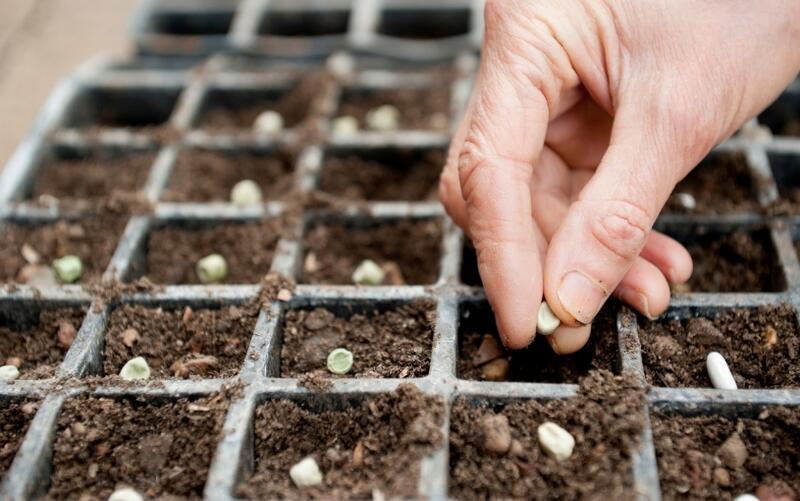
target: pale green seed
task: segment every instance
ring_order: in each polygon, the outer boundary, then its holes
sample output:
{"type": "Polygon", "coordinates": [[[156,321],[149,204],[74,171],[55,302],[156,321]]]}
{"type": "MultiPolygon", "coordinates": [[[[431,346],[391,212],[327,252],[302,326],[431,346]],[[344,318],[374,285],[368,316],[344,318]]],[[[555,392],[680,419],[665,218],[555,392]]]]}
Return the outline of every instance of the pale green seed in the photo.
{"type": "Polygon", "coordinates": [[[223,281],[227,275],[228,271],[227,263],[224,257],[218,254],[211,254],[199,260],[196,266],[196,272],[200,281],[203,283],[217,283],[223,281]]]}
{"type": "Polygon", "coordinates": [[[53,262],[53,269],[58,279],[63,283],[73,283],[80,279],[84,271],[83,263],[80,258],[74,255],[67,255],[58,259],[53,262]]]}
{"type": "Polygon", "coordinates": [[[17,367],[13,365],[5,365],[0,368],[0,381],[11,381],[16,379],[19,377],[20,373],[17,367]]]}
{"type": "Polygon", "coordinates": [[[373,261],[368,259],[361,262],[352,275],[353,282],[358,285],[380,285],[383,281],[385,277],[385,271],[377,264],[373,261]]]}
{"type": "Polygon", "coordinates": [[[341,375],[347,374],[351,370],[353,363],[353,354],[349,350],[342,348],[337,348],[330,352],[327,358],[327,367],[330,372],[334,374],[341,375]]]}
{"type": "Polygon", "coordinates": [[[139,380],[148,379],[150,376],[150,368],[146,361],[143,357],[135,357],[127,362],[120,371],[120,377],[125,380],[139,380]]]}
{"type": "Polygon", "coordinates": [[[238,206],[244,206],[257,205],[261,203],[263,198],[261,190],[257,183],[249,179],[240,181],[232,188],[230,198],[232,203],[238,206]]]}

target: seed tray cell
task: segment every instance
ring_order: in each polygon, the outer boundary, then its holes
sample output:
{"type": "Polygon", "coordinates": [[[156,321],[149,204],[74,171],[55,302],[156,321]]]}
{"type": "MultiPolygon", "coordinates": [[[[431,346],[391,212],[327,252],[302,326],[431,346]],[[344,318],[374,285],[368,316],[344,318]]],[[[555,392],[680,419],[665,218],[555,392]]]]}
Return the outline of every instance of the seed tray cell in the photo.
{"type": "Polygon", "coordinates": [[[787,136],[800,137],[800,80],[796,81],[765,110],[758,117],[758,121],[769,128],[776,136],[787,136]]]}

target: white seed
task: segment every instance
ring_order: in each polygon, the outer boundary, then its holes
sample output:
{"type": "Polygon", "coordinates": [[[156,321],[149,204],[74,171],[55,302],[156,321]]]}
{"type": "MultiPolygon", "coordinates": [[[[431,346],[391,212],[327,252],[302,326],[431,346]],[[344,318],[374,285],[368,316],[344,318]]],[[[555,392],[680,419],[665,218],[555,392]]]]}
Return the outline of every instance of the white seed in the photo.
{"type": "Polygon", "coordinates": [[[82,276],[84,269],[81,259],[74,255],[67,255],[54,261],[52,267],[57,278],[64,283],[72,283],[78,280],[82,276]]]}
{"type": "Polygon", "coordinates": [[[261,135],[273,135],[281,132],[284,126],[282,116],[278,113],[271,110],[267,110],[258,115],[254,123],[254,128],[255,132],[261,135]]]}
{"type": "Polygon", "coordinates": [[[350,55],[344,52],[337,52],[329,57],[326,64],[328,70],[337,78],[346,78],[354,71],[355,63],[354,58],[350,55]]]}
{"type": "Polygon", "coordinates": [[[323,480],[323,475],[313,457],[307,457],[292,466],[289,472],[291,478],[297,487],[304,487],[313,486],[321,484],[323,480]]]}
{"type": "Polygon", "coordinates": [[[706,362],[708,373],[714,388],[718,389],[733,390],[737,389],[737,385],[735,380],[724,357],[719,352],[712,352],[708,354],[706,362]]]}
{"type": "Polygon", "coordinates": [[[5,365],[0,367],[0,381],[10,381],[15,380],[19,377],[20,373],[17,367],[13,365],[5,365]]]}
{"type": "Polygon", "coordinates": [[[327,358],[327,367],[330,372],[334,374],[341,375],[347,374],[351,370],[353,363],[353,353],[343,348],[336,348],[330,352],[327,358]]]}
{"type": "Polygon", "coordinates": [[[569,432],[555,423],[549,421],[540,425],[537,429],[538,442],[545,453],[559,461],[567,460],[572,454],[575,444],[575,440],[569,432]]]}
{"type": "Polygon", "coordinates": [[[751,120],[744,125],[740,130],[740,134],[743,138],[758,142],[769,142],[773,137],[770,129],[766,126],[757,123],[755,120],[751,120]]]}
{"type": "Polygon", "coordinates": [[[689,193],[683,192],[677,192],[673,194],[673,196],[678,204],[684,208],[688,210],[694,210],[696,207],[696,200],[694,196],[689,193]]]}
{"type": "Polygon", "coordinates": [[[150,376],[150,369],[146,361],[143,357],[135,357],[127,362],[120,371],[120,377],[125,380],[133,380],[148,379],[150,376]]]}
{"type": "Polygon", "coordinates": [[[542,302],[538,311],[537,328],[537,333],[547,336],[553,333],[560,324],[560,320],[553,313],[546,302],[542,302]]]}
{"type": "Polygon", "coordinates": [[[331,125],[331,130],[333,134],[340,135],[353,135],[357,133],[359,129],[358,120],[352,116],[341,116],[332,120],[331,125]]]}
{"type": "Polygon", "coordinates": [[[125,487],[116,490],[109,496],[108,501],[142,501],[145,499],[137,491],[129,487],[125,487]]]}
{"type": "Polygon", "coordinates": [[[358,285],[379,285],[383,282],[385,275],[383,269],[372,260],[366,259],[360,263],[352,275],[353,282],[358,285]]]}
{"type": "Polygon", "coordinates": [[[732,501],[759,501],[759,498],[751,494],[742,494],[738,496],[732,501]]]}
{"type": "Polygon", "coordinates": [[[248,179],[237,182],[231,190],[230,199],[233,204],[241,206],[259,205],[262,201],[262,191],[258,185],[258,184],[251,180],[248,179]]]}
{"type": "Polygon", "coordinates": [[[383,105],[367,112],[365,119],[368,128],[379,131],[393,131],[398,129],[399,125],[400,112],[396,107],[389,105],[383,105]]]}
{"type": "Polygon", "coordinates": [[[223,280],[227,275],[228,270],[227,263],[224,257],[218,254],[211,254],[199,260],[196,266],[196,272],[200,281],[203,283],[217,283],[223,280]]]}

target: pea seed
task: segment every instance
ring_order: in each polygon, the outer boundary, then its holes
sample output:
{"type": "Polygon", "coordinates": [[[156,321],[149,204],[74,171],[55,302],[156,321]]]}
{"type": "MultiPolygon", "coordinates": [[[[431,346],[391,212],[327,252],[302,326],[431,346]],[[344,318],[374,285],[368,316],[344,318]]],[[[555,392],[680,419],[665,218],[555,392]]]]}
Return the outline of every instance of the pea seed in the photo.
{"type": "Polygon", "coordinates": [[[227,276],[228,270],[227,263],[224,257],[218,254],[211,254],[199,260],[196,266],[196,272],[200,281],[205,284],[221,282],[227,276]]]}
{"type": "Polygon", "coordinates": [[[63,283],[73,283],[80,279],[84,271],[84,267],[80,258],[74,255],[67,255],[58,259],[53,262],[53,269],[57,278],[63,283]]]}
{"type": "Polygon", "coordinates": [[[150,378],[150,368],[146,361],[143,357],[135,357],[127,362],[120,371],[120,377],[125,380],[142,380],[150,378]]]}
{"type": "Polygon", "coordinates": [[[327,367],[330,372],[335,374],[342,375],[346,374],[351,370],[353,363],[353,354],[349,350],[342,348],[336,348],[330,352],[327,358],[327,367]]]}

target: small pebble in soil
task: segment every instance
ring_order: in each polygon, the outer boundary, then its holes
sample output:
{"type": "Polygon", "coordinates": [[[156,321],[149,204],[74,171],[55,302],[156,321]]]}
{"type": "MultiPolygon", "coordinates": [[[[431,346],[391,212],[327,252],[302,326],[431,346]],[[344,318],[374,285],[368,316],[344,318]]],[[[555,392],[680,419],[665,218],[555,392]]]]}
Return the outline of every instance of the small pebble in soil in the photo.
{"type": "Polygon", "coordinates": [[[20,373],[18,368],[13,365],[5,365],[0,368],[0,381],[11,381],[15,380],[19,377],[20,373]]]}
{"type": "Polygon", "coordinates": [[[199,279],[203,284],[218,283],[226,278],[228,271],[227,262],[224,257],[218,254],[211,254],[199,260],[196,266],[196,272],[199,279]]]}
{"type": "Polygon", "coordinates": [[[725,440],[718,450],[717,455],[724,465],[734,470],[741,468],[746,462],[748,455],[747,448],[739,434],[735,432],[725,440]]]}
{"type": "Polygon", "coordinates": [[[737,385],[725,359],[719,352],[710,352],[707,356],[706,364],[708,373],[714,388],[728,390],[733,390],[737,389],[737,385]]]}
{"type": "Polygon", "coordinates": [[[338,117],[332,120],[331,127],[332,133],[336,135],[353,135],[357,133],[359,129],[358,120],[352,116],[347,115],[338,117]]]}
{"type": "Polygon", "coordinates": [[[128,487],[124,487],[116,490],[109,496],[108,501],[144,501],[144,498],[135,490],[128,487]]]}
{"type": "Polygon", "coordinates": [[[552,334],[560,324],[560,320],[553,313],[546,302],[542,302],[539,309],[536,329],[538,334],[544,335],[546,336],[552,334]]]}
{"type": "Polygon", "coordinates": [[[150,368],[146,361],[143,357],[136,357],[126,362],[120,372],[120,377],[125,380],[147,380],[150,376],[150,368]]]}
{"type": "Polygon", "coordinates": [[[500,414],[487,414],[481,420],[480,424],[484,439],[484,449],[491,452],[499,454],[504,454],[510,450],[512,439],[508,418],[504,415],[500,414]]]}
{"type": "Polygon", "coordinates": [[[537,435],[540,446],[545,453],[559,461],[567,460],[572,454],[575,445],[575,441],[572,435],[566,430],[557,424],[549,421],[547,421],[538,426],[537,431],[537,435]]]}
{"type": "Polygon", "coordinates": [[[84,271],[84,267],[80,257],[73,255],[66,255],[54,261],[52,265],[56,277],[63,283],[73,283],[80,279],[84,271]]]}
{"type": "Polygon", "coordinates": [[[277,294],[276,297],[279,301],[286,302],[290,301],[293,297],[293,293],[288,289],[283,288],[285,289],[280,289],[277,294]]]}
{"type": "Polygon", "coordinates": [[[796,501],[796,498],[792,489],[792,488],[785,484],[783,484],[782,488],[776,488],[766,485],[759,485],[755,490],[755,496],[761,501],[796,501]]]}
{"type": "Polygon", "coordinates": [[[321,484],[323,480],[323,476],[314,458],[312,457],[306,457],[291,467],[289,473],[292,480],[298,488],[314,486],[321,484]]]}
{"type": "Polygon", "coordinates": [[[330,352],[327,358],[327,367],[330,372],[334,374],[341,375],[347,374],[351,370],[353,363],[353,353],[343,348],[336,348],[330,352]]]}
{"type": "Polygon", "coordinates": [[[732,501],[761,501],[757,497],[751,494],[742,494],[738,496],[732,501]]]}
{"type": "Polygon", "coordinates": [[[365,119],[368,128],[373,130],[385,132],[398,130],[399,125],[400,113],[398,109],[391,105],[383,105],[367,112],[365,119]]]}
{"type": "Polygon", "coordinates": [[[58,283],[56,276],[51,266],[27,264],[21,269],[16,278],[19,283],[23,283],[35,287],[48,287],[57,285],[58,283]]]}
{"type": "Polygon", "coordinates": [[[507,379],[510,368],[510,362],[505,358],[498,358],[483,365],[481,369],[484,379],[488,381],[504,381],[507,379]]]}
{"type": "Polygon", "coordinates": [[[372,260],[367,259],[362,261],[352,274],[352,279],[355,284],[360,285],[380,285],[386,276],[382,268],[372,260]]]}
{"type": "Polygon", "coordinates": [[[262,191],[256,182],[249,179],[245,179],[236,183],[231,190],[230,199],[233,204],[239,206],[248,206],[257,205],[261,203],[263,199],[262,191]]]}
{"type": "Polygon", "coordinates": [[[682,207],[688,210],[693,210],[696,208],[697,204],[695,197],[692,194],[684,192],[675,192],[672,196],[676,203],[682,207]]]}
{"type": "Polygon", "coordinates": [[[71,323],[66,321],[63,321],[59,323],[57,336],[57,340],[60,347],[65,350],[68,350],[74,341],[76,336],[77,332],[75,328],[71,323]]]}
{"type": "Polygon", "coordinates": [[[26,243],[21,246],[20,252],[25,260],[30,264],[35,265],[40,264],[41,260],[41,255],[33,247],[26,243]]]}
{"type": "Polygon", "coordinates": [[[267,110],[258,115],[254,123],[254,128],[255,132],[261,135],[273,135],[282,131],[284,126],[283,117],[278,113],[271,110],[267,110]]]}
{"type": "Polygon", "coordinates": [[[130,348],[139,341],[140,337],[139,333],[136,329],[131,328],[124,330],[121,334],[122,341],[124,345],[130,348]]]}
{"type": "Polygon", "coordinates": [[[13,356],[6,359],[6,365],[10,365],[15,367],[19,369],[22,365],[23,361],[20,357],[13,356]]]}

